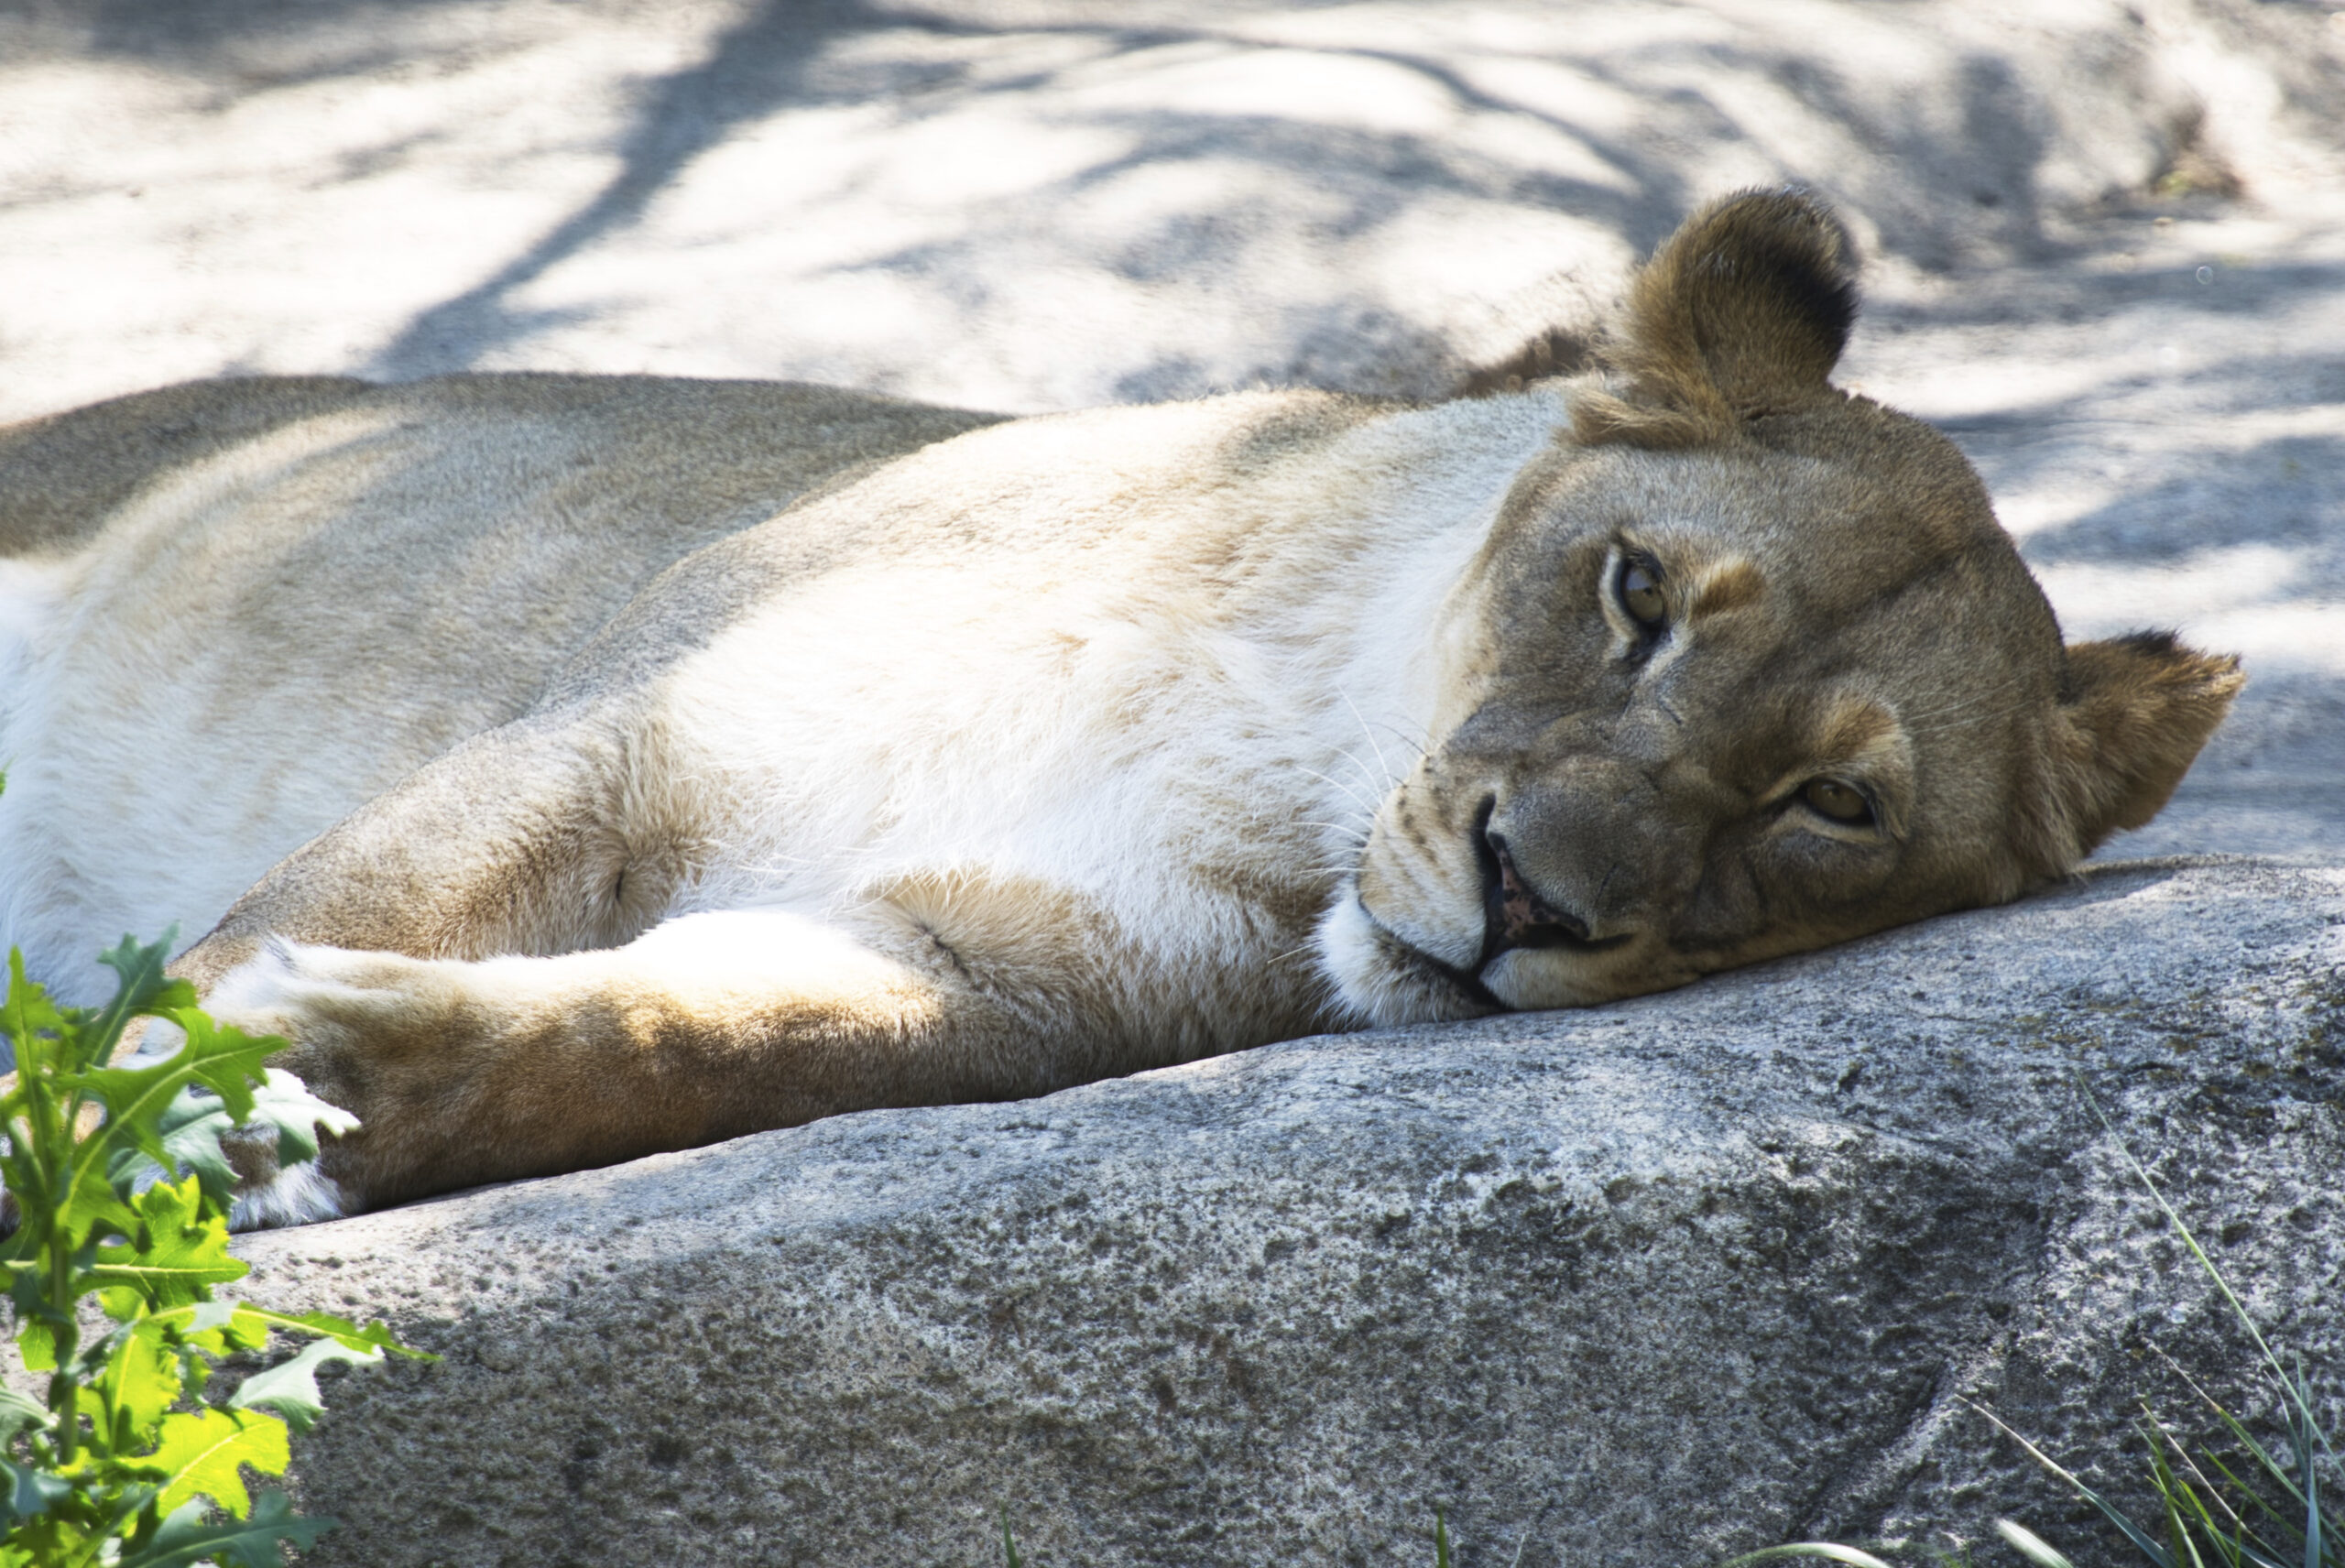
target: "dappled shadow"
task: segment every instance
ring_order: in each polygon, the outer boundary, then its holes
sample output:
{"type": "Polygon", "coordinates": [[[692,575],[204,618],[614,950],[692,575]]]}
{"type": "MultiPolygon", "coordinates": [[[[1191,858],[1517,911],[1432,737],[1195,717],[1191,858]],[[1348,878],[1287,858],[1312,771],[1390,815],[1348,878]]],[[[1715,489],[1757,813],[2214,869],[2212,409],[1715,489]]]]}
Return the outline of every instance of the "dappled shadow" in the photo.
{"type": "Polygon", "coordinates": [[[25,0],[24,9],[57,36],[75,36],[78,48],[91,54],[132,59],[203,77],[220,108],[256,93],[306,82],[366,76],[414,66],[413,24],[463,7],[467,0],[25,0]]]}
{"type": "Polygon", "coordinates": [[[50,19],[84,27],[92,49],[119,54],[218,60],[221,52],[256,38],[279,38],[289,32],[329,29],[348,39],[381,33],[389,22],[405,15],[448,7],[464,0],[37,0],[30,9],[50,19]]]}
{"type": "MultiPolygon", "coordinates": [[[[988,25],[863,0],[766,0],[720,34],[698,62],[648,82],[615,149],[621,166],[602,189],[485,278],[413,316],[369,361],[371,374],[401,377],[472,366],[592,309],[524,308],[516,298],[555,267],[637,223],[696,159],[742,127],[795,107],[884,104],[899,130],[951,105],[1010,95],[1039,99],[1042,117],[1099,133],[1102,156],[996,210],[974,207],[961,234],[882,251],[834,271],[919,279],[972,321],[991,302],[970,256],[1006,235],[1049,226],[1051,209],[1148,166],[1214,159],[1238,162],[1309,191],[1326,209],[1311,225],[1316,241],[1335,244],[1374,230],[1439,195],[1565,212],[1645,251],[1664,236],[1696,199],[1701,164],[1689,148],[1756,140],[1750,114],[1705,84],[1713,78],[1765,79],[1890,158],[1933,167],[1914,192],[1864,189],[1837,170],[1802,170],[1832,193],[1881,209],[1885,242],[1931,268],[1984,256],[2048,255],[2034,171],[2048,152],[2043,110],[2006,60],[1979,53],[1961,61],[1955,88],[1967,138],[1950,153],[1942,127],[1918,110],[1900,119],[1863,108],[1847,84],[1793,49],[1715,41],[1647,41],[1570,64],[1597,88],[1640,103],[1636,120],[1610,129],[1495,89],[1433,52],[1314,42],[1275,47],[1405,71],[1460,112],[1516,118],[1571,139],[1606,173],[1582,179],[1429,134],[1324,123],[1308,115],[1053,103],[1054,67],[989,74],[922,49],[872,47],[880,35],[980,42],[998,38],[1079,39],[1086,68],[1181,49],[1270,48],[1235,26],[1121,26],[1113,19],[988,25]],[[1938,200],[1949,180],[1969,182],[1954,209],[1938,200]],[[1959,177],[1936,165],[1964,161],[1959,177]]],[[[256,18],[339,19],[338,38],[359,39],[367,17],[407,17],[447,0],[333,0],[320,5],[202,0],[178,10],[125,0],[99,0],[97,35],[104,48],[196,52],[255,30],[256,18]]],[[[1137,283],[1226,274],[1230,257],[1293,220],[1255,193],[1201,202],[1084,256],[1083,262],[1137,283]]],[[[1257,365],[1256,376],[1358,384],[1377,351],[1413,363],[1437,354],[1423,330],[1385,312],[1344,305],[1290,307],[1291,351],[1257,365]],[[1344,333],[1365,333],[1346,354],[1330,346],[1344,333]]],[[[1206,390],[1213,376],[1194,355],[1177,350],[1122,371],[1116,385],[1129,395],[1166,396],[1206,390]]],[[[358,69],[367,55],[348,40],[339,51],[315,51],[315,71],[358,69]]],[[[1349,279],[1330,277],[1326,296],[1342,296],[1349,279]]]]}
{"type": "MultiPolygon", "coordinates": [[[[1021,73],[972,84],[966,64],[831,48],[857,35],[889,30],[978,40],[1004,31],[1078,38],[1095,46],[1086,63],[1194,45],[1244,47],[1244,39],[1216,29],[1050,25],[1003,30],[889,13],[853,0],[771,0],[718,38],[704,61],[647,87],[619,150],[622,169],[592,200],[481,283],[415,317],[365,367],[393,378],[460,368],[562,319],[556,312],[517,310],[511,297],[562,262],[637,221],[693,160],[740,125],[795,106],[879,102],[896,106],[899,125],[919,119],[935,97],[1031,94],[1053,85],[1045,73],[1021,73]]],[[[1323,50],[1415,71],[1467,107],[1532,115],[1586,142],[1598,158],[1627,177],[1618,183],[1575,180],[1459,151],[1438,139],[1262,115],[1096,109],[1084,124],[1130,150],[1101,158],[1031,195],[1037,207],[1093,191],[1144,166],[1216,158],[1276,172],[1331,201],[1336,210],[1314,226],[1321,238],[1339,241],[1385,225],[1432,194],[1513,201],[1572,212],[1648,249],[1671,229],[1693,199],[1677,161],[1631,138],[1605,138],[1481,92],[1436,60],[1384,50],[1323,50]]],[[[1284,218],[1241,197],[1175,214],[1089,258],[1095,266],[1138,282],[1210,273],[1284,218]]],[[[1412,362],[1430,358],[1439,346],[1390,314],[1337,304],[1303,308],[1287,363],[1260,367],[1272,379],[1348,380],[1338,362],[1357,362],[1363,339],[1412,362]],[[1353,353],[1336,352],[1336,337],[1350,336],[1353,353]]],[[[1035,221],[1033,206],[971,213],[966,230],[948,239],[882,252],[840,270],[921,278],[971,319],[989,304],[979,269],[956,265],[1001,233],[1035,221]]],[[[1128,371],[1118,385],[1124,396],[1158,397],[1203,391],[1201,366],[1180,358],[1128,371]]],[[[1715,135],[1729,130],[1715,108],[1688,93],[1680,112],[1715,135]]]]}
{"type": "Polygon", "coordinates": [[[515,311],[507,297],[557,264],[639,217],[645,208],[693,158],[721,140],[732,128],[803,97],[803,69],[833,37],[881,24],[862,0],[773,0],[720,36],[704,61],[660,80],[644,94],[635,126],[620,145],[621,169],[594,199],[488,279],[417,317],[367,367],[371,373],[396,378],[465,365],[545,323],[543,315],[515,311]]]}
{"type": "MultiPolygon", "coordinates": [[[[1942,326],[2001,322],[2021,318],[2068,322],[2146,304],[2179,305],[2212,318],[2256,319],[2301,301],[2345,295],[2345,267],[2334,263],[2260,262],[2249,267],[2209,266],[2208,281],[2200,282],[2196,264],[2149,267],[2130,271],[2032,268],[2023,271],[1997,268],[1967,274],[1970,286],[1924,303],[1890,303],[1873,306],[1868,312],[1884,322],[1925,321],[1942,326]]],[[[2153,218],[2126,221],[2146,230],[2153,218]]]]}
{"type": "MultiPolygon", "coordinates": [[[[1077,321],[1129,343],[1080,394],[1152,397],[1194,394],[1255,378],[1428,395],[1457,383],[1431,374],[1451,346],[1404,294],[1349,270],[1432,204],[1562,212],[1641,253],[1661,240],[1710,186],[1719,148],[1805,179],[1871,218],[1884,247],[1925,268],[1980,268],[2069,255],[2075,231],[2048,222],[2044,169],[2060,136],[2039,62],[1942,37],[1926,92],[1882,95],[1856,56],[1740,26],[1640,32],[1601,50],[1549,49],[1547,85],[1526,85],[1501,51],[1436,33],[1269,27],[1308,5],[1232,10],[1194,26],[1136,20],[1109,4],[996,13],[910,0],[758,0],[720,30],[678,24],[693,60],[635,85],[620,129],[595,136],[617,168],[572,208],[486,257],[383,337],[362,368],[392,378],[510,363],[564,327],[626,317],[617,289],[532,286],[641,223],[704,156],[769,121],[777,133],[753,155],[784,171],[799,149],[791,110],[867,110],[851,157],[823,147],[841,184],[791,204],[755,201],[758,174],[734,169],[750,217],[710,243],[755,255],[753,223],[839,233],[889,206],[854,185],[876,178],[865,154],[987,107],[1087,150],[1074,164],[1003,183],[1004,196],[938,201],[936,219],[829,251],[797,270],[726,274],[728,310],[758,309],[755,277],[771,277],[777,293],[834,283],[870,321],[933,303],[923,328],[946,346],[1027,330],[1007,296],[1055,267],[1132,287],[1113,310],[1077,321]],[[1381,70],[1444,106],[1424,128],[1306,103],[1200,107],[1157,93],[1098,92],[1192,60],[1216,71],[1269,51],[1381,70]],[[1115,332],[1166,288],[1186,288],[1244,317],[1249,342],[1216,351],[1182,334],[1115,332]],[[1168,167],[1196,171],[1177,200],[1120,207],[1115,223],[1084,223],[1124,181],[1168,167]],[[1461,135],[1448,114],[1510,135],[1461,135]],[[1806,139],[1774,135],[1797,119],[1806,139]]],[[[448,19],[520,15],[474,0],[46,0],[47,9],[84,22],[92,49],[179,65],[233,99],[331,74],[429,76],[522,38],[448,19]]],[[[2189,289],[2185,277],[2078,283],[2071,304],[2043,284],[2023,307],[1991,288],[1929,311],[1937,323],[2012,316],[2015,310],[2106,310],[2134,290],[2189,289]]],[[[898,386],[919,382],[920,337],[907,329],[879,354],[828,360],[787,333],[776,369],[898,386]]],[[[367,180],[446,132],[432,128],[352,151],[326,180],[367,180]]],[[[687,300],[713,277],[693,239],[660,254],[658,293],[687,300]]],[[[2204,304],[2218,311],[2267,310],[2293,283],[2279,268],[2204,304]]],[[[1522,320],[1474,352],[1491,360],[1573,321],[1522,320]]],[[[1557,255],[1557,268],[1598,259],[1608,287],[1618,252],[1557,255]]],[[[700,234],[710,232],[706,185],[692,187],[700,234]]],[[[2306,268],[2304,289],[2334,287],[2322,269],[2306,268]]]]}
{"type": "MultiPolygon", "coordinates": [[[[2278,437],[2194,463],[2187,473],[2163,477],[2061,525],[2030,534],[2024,550],[2030,560],[2045,565],[2080,562],[2176,563],[2210,549],[2265,543],[2332,556],[2336,569],[2298,585],[2307,593],[2333,589],[2345,575],[2345,500],[2338,483],[2345,474],[2345,430],[2336,434],[2278,437]]],[[[2285,598],[2289,584],[2274,583],[2272,591],[2285,598]]]]}

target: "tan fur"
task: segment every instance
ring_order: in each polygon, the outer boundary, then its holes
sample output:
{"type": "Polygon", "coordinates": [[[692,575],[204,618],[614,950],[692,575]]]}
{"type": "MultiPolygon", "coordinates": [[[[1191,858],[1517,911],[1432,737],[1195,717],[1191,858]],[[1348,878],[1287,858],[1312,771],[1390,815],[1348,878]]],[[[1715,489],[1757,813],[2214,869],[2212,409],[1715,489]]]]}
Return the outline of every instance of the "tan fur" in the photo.
{"type": "Polygon", "coordinates": [[[626,1158],[857,1108],[1024,1094],[1321,1029],[1599,1001],[2026,890],[2161,805],[2240,685],[2235,667],[2154,637],[2068,648],[1966,463],[1927,427],[1830,387],[1855,300],[1844,232],[1809,198],[1773,191],[1698,213],[1644,270],[1598,370],[1426,408],[1291,392],[1009,422],[811,388],[550,377],[212,385],[166,390],[0,434],[0,741],[18,762],[0,808],[0,918],[70,989],[82,948],[174,914],[219,921],[179,963],[225,1016],[290,1039],[284,1062],[365,1123],[324,1156],[331,1186],[281,1183],[257,1160],[246,1222],[282,1220],[626,1158]]]}

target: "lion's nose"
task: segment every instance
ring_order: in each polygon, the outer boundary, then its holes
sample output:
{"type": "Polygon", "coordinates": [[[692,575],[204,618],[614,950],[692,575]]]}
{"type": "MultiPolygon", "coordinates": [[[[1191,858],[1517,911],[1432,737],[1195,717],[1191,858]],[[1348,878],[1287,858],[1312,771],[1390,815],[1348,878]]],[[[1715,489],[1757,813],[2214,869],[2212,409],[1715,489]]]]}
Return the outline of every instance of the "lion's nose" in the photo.
{"type": "Polygon", "coordinates": [[[1518,870],[1503,836],[1484,827],[1479,835],[1485,877],[1486,934],[1478,969],[1505,952],[1516,948],[1569,947],[1590,952],[1612,948],[1628,940],[1627,933],[1597,939],[1588,922],[1577,914],[1553,905],[1530,886],[1518,870]]]}

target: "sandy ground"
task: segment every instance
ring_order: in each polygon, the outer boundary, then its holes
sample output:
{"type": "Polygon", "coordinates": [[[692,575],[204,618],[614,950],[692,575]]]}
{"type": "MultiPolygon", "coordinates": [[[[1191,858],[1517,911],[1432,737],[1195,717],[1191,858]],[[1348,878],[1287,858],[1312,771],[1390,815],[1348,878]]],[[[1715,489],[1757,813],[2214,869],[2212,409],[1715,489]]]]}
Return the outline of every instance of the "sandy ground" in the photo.
{"type": "Polygon", "coordinates": [[[1447,0],[1285,5],[1094,0],[23,0],[0,4],[0,418],[22,417],[197,375],[304,371],[405,377],[471,367],[814,378],[1022,411],[1288,382],[1432,395],[1549,327],[1585,327],[1640,255],[1703,197],[1749,183],[1800,179],[1843,202],[1868,252],[1871,307],[1844,370],[1860,388],[1942,422],[1976,459],[2075,636],[2162,624],[2247,659],[2251,692],[2163,819],[2107,852],[2256,851],[2338,864],[2345,839],[2345,10],[2311,0],[1447,0]]]}

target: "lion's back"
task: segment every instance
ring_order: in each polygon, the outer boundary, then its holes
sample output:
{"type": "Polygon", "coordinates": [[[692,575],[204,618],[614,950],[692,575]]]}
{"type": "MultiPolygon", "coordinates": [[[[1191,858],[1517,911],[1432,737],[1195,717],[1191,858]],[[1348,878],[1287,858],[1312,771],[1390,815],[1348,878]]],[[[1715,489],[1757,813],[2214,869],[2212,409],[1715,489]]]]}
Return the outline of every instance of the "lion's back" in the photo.
{"type": "Polygon", "coordinates": [[[594,453],[605,482],[616,474],[647,530],[682,529],[684,546],[757,520],[837,474],[998,420],[999,416],[927,406],[888,397],[800,384],[535,374],[456,376],[388,386],[348,377],[234,377],[170,386],[0,427],[0,558],[67,553],[88,542],[143,491],[274,439],[281,451],[320,452],[340,439],[332,419],[354,413],[465,441],[473,479],[430,498],[443,521],[459,525],[529,472],[529,453],[557,430],[594,453]]]}

